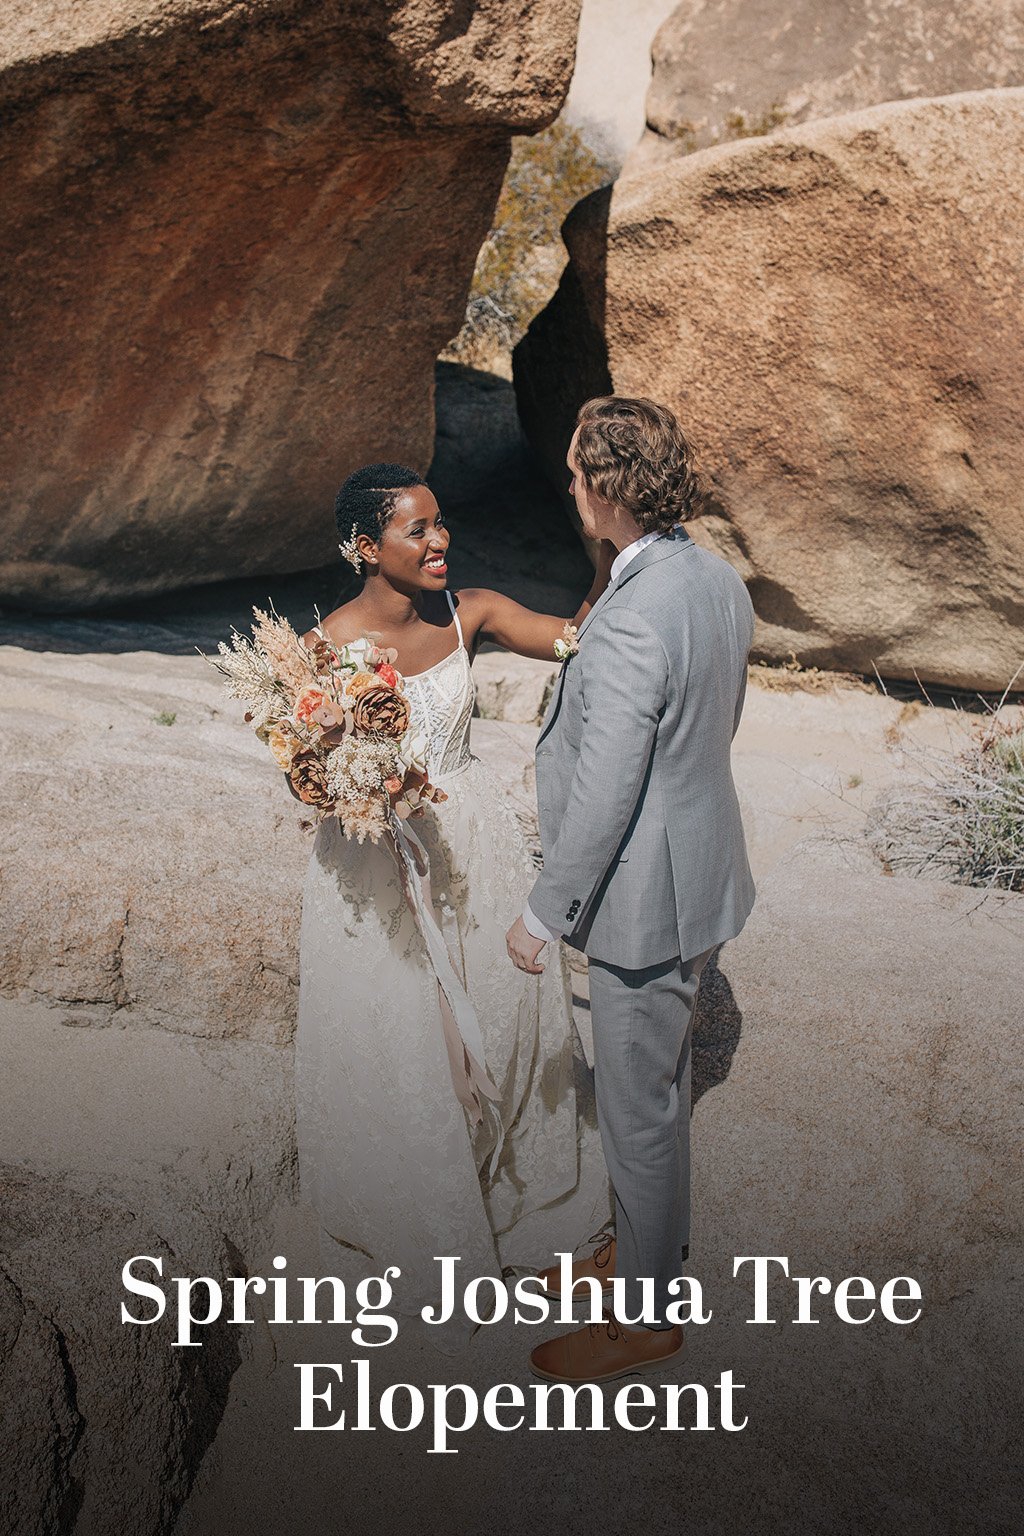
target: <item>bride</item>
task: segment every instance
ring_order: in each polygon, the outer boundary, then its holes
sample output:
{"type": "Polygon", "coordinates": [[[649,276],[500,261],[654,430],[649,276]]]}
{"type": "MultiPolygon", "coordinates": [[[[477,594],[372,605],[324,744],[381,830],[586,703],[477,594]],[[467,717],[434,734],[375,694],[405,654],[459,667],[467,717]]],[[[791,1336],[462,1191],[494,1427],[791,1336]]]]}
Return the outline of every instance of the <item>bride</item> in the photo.
{"type": "MultiPolygon", "coordinates": [[[[361,592],[303,638],[310,645],[322,634],[338,647],[368,633],[396,651],[415,725],[429,740],[428,777],[448,795],[413,823],[428,860],[431,912],[478,1021],[491,1087],[496,1093],[475,1125],[455,1094],[445,1042],[437,970],[407,892],[393,842],[356,844],[328,817],[317,832],[303,895],[295,1075],[301,1192],[328,1237],[402,1273],[395,1289],[401,1311],[414,1312],[438,1298],[438,1255],[458,1255],[462,1280],[548,1263],[551,1252],[602,1224],[609,1212],[608,1182],[596,1132],[577,1120],[568,979],[556,945],[544,970],[529,976],[509,966],[503,935],[522,908],[535,874],[518,824],[489,773],[469,751],[469,733],[475,693],[469,658],[484,636],[522,655],[551,660],[565,620],[533,612],[491,590],[447,591],[448,533],[432,493],[416,473],[391,463],[358,469],[343,484],[335,508],[343,555],[366,576],[361,592]]],[[[608,581],[610,550],[575,621],[579,624],[608,581]]]]}

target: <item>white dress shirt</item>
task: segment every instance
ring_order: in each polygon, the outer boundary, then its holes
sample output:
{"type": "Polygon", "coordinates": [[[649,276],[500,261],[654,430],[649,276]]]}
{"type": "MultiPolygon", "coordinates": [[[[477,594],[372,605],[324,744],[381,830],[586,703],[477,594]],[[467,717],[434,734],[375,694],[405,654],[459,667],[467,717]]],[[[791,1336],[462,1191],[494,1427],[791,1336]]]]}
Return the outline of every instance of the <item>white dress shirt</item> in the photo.
{"type": "MultiPolygon", "coordinates": [[[[650,532],[642,535],[620,551],[611,565],[609,585],[613,585],[626,568],[639,553],[650,544],[663,535],[659,532],[650,532]]],[[[535,915],[527,902],[522,915],[524,925],[531,936],[546,943],[556,942],[563,937],[563,933],[551,930],[535,915]]]]}
{"type": "Polygon", "coordinates": [[[660,532],[656,531],[643,534],[619,552],[610,568],[610,576],[609,585],[613,584],[640,551],[659,538],[665,536],[660,532]]]}

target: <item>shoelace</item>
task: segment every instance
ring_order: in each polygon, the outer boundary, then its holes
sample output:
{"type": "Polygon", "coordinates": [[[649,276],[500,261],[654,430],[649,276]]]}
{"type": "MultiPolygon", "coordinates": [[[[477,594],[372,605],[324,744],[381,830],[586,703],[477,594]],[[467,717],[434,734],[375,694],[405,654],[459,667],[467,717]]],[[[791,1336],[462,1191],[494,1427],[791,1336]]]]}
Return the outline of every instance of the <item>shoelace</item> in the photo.
{"type": "Polygon", "coordinates": [[[610,1261],[610,1250],[615,1241],[615,1233],[602,1228],[599,1232],[588,1238],[587,1242],[599,1244],[591,1256],[596,1268],[605,1268],[610,1261]]]}
{"type": "Polygon", "coordinates": [[[614,1318],[605,1318],[601,1323],[591,1323],[587,1325],[589,1334],[593,1338],[599,1330],[604,1329],[609,1340],[614,1342],[622,1337],[622,1331],[614,1318]]]}

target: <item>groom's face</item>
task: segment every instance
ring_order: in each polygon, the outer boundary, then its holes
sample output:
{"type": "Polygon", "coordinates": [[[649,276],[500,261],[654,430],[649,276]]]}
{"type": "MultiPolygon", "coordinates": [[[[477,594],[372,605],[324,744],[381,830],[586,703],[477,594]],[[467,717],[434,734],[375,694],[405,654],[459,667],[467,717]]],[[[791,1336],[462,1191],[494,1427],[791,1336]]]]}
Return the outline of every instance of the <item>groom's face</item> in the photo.
{"type": "Polygon", "coordinates": [[[579,433],[578,427],[572,437],[566,457],[566,463],[571,476],[569,491],[574,500],[584,532],[591,538],[595,537],[593,512],[590,503],[590,496],[580,471],[575,455],[575,451],[579,433]]]}

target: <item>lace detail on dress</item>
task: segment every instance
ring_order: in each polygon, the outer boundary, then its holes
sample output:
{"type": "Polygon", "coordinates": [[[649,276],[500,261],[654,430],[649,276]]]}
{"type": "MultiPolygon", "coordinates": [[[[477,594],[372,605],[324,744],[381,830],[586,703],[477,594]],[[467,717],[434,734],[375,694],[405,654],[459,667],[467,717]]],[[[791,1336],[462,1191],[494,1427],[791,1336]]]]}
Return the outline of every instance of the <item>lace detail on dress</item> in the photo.
{"type": "MultiPolygon", "coordinates": [[[[470,725],[476,700],[475,682],[458,615],[450,593],[446,592],[458,639],[456,650],[422,673],[404,677],[405,693],[412,711],[413,725],[427,737],[429,775],[431,779],[462,770],[471,759],[469,740],[470,725]]],[[[317,624],[315,631],[326,639],[323,629],[317,624]]]]}
{"type": "Polygon", "coordinates": [[[428,759],[431,779],[458,771],[470,762],[469,732],[475,699],[475,687],[468,655],[460,640],[457,650],[425,672],[405,679],[405,691],[412,711],[414,723],[426,736],[428,743],[428,759]]]}

